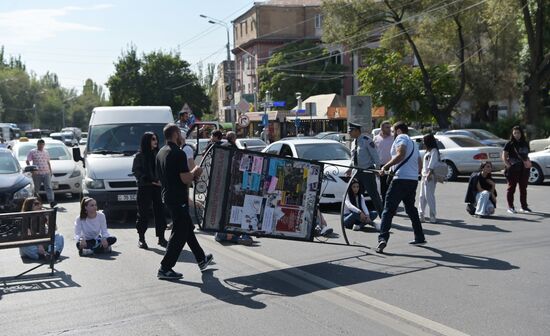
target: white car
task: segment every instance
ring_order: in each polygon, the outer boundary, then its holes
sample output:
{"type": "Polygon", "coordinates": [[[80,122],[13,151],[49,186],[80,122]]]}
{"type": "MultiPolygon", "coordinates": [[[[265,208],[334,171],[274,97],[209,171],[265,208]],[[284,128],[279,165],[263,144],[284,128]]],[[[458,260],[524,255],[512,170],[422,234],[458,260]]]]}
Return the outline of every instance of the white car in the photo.
{"type": "MultiPolygon", "coordinates": [[[[45,141],[45,148],[49,153],[53,176],[52,179],[52,188],[55,194],[65,194],[70,193],[74,196],[79,197],[82,191],[82,172],[81,168],[73,159],[72,154],[64,143],[58,140],[43,138],[45,141]]],[[[38,139],[29,139],[25,141],[18,141],[14,144],[13,149],[14,156],[16,157],[22,167],[26,167],[26,161],[28,153],[33,149],[37,147],[37,143],[38,139]]],[[[42,186],[40,193],[44,193],[42,186]]]]}
{"type": "Polygon", "coordinates": [[[349,149],[343,144],[333,140],[310,139],[296,139],[280,140],[269,145],[261,152],[284,156],[288,156],[296,158],[319,161],[324,162],[324,176],[322,185],[320,203],[323,204],[338,203],[342,202],[347,186],[349,179],[345,174],[348,168],[351,164],[351,154],[349,149]]]}
{"type": "Polygon", "coordinates": [[[550,146],[550,137],[549,137],[545,139],[539,139],[531,140],[529,143],[530,150],[534,152],[541,151],[545,149],[550,146]]]}
{"type": "Polygon", "coordinates": [[[258,138],[237,138],[236,141],[237,148],[241,149],[245,149],[253,151],[262,151],[268,145],[262,139],[258,138]]]}
{"type": "Polygon", "coordinates": [[[529,154],[529,158],[532,163],[531,171],[530,169],[529,183],[534,184],[542,184],[545,178],[550,178],[550,148],[541,151],[535,152],[529,154]]]}
{"type": "MultiPolygon", "coordinates": [[[[483,161],[490,161],[493,166],[493,171],[499,171],[504,169],[504,163],[501,158],[502,152],[502,147],[487,146],[472,138],[460,135],[435,135],[441,156],[441,160],[447,163],[448,167],[448,173],[447,178],[449,181],[456,180],[458,175],[467,175],[479,171],[480,165],[483,161]]],[[[422,140],[424,136],[416,136],[411,138],[418,143],[421,157],[423,157],[425,150],[422,140]]]]}
{"type": "MultiPolygon", "coordinates": [[[[408,134],[410,137],[423,135],[422,134],[422,133],[415,129],[416,128],[408,127],[408,134]]],[[[380,133],[381,129],[380,128],[376,128],[372,130],[371,134],[373,138],[380,133]]]]}

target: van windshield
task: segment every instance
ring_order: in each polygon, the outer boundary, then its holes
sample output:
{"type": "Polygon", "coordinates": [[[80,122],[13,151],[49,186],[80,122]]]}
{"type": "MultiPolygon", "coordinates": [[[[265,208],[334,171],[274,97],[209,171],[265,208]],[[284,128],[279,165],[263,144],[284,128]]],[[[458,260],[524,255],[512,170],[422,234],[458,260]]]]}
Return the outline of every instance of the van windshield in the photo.
{"type": "Polygon", "coordinates": [[[156,133],[159,140],[159,148],[164,145],[163,129],[166,124],[134,124],[100,125],[91,126],[88,137],[87,148],[87,153],[108,154],[116,154],[133,155],[139,150],[141,138],[145,132],[150,131],[156,133]]]}

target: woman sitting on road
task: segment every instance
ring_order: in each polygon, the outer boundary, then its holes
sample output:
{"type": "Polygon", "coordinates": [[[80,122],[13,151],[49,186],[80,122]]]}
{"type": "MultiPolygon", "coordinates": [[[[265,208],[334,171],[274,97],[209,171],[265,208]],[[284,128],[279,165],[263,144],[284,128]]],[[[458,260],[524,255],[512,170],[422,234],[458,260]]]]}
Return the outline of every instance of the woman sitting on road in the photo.
{"type": "MultiPolygon", "coordinates": [[[[64,237],[60,234],[56,233],[54,241],[54,253],[52,254],[50,250],[50,246],[48,246],[46,250],[42,244],[20,247],[20,253],[21,257],[29,258],[35,260],[48,260],[53,257],[57,260],[59,258],[64,246],[64,237]]],[[[21,212],[35,211],[39,211],[43,209],[42,204],[38,198],[34,197],[30,197],[25,199],[22,206],[21,212]]],[[[47,225],[48,218],[44,217],[42,224],[47,225]]]]}
{"type": "Polygon", "coordinates": [[[465,202],[468,203],[467,209],[470,214],[477,217],[482,216],[489,216],[495,212],[496,204],[496,197],[497,195],[494,182],[491,175],[492,171],[492,166],[491,162],[485,161],[480,165],[480,171],[472,174],[470,178],[467,192],[465,202]]]}
{"type": "Polygon", "coordinates": [[[348,229],[352,229],[356,231],[362,230],[367,223],[375,227],[376,227],[373,221],[377,216],[377,211],[369,211],[364,197],[360,191],[362,189],[359,180],[353,179],[350,187],[345,198],[344,207],[344,226],[348,229]]]}
{"type": "Polygon", "coordinates": [[[79,251],[79,255],[89,255],[96,253],[111,252],[111,246],[117,241],[116,237],[110,235],[107,229],[105,215],[97,210],[97,204],[95,199],[86,197],[82,199],[80,209],[80,214],[75,220],[75,240],[77,241],[76,246],[79,251]]]}

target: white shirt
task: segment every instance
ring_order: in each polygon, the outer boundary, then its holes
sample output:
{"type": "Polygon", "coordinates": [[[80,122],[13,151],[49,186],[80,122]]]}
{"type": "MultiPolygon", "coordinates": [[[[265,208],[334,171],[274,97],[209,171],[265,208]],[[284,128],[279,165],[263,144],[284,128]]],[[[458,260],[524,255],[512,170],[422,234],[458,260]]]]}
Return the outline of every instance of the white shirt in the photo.
{"type": "Polygon", "coordinates": [[[391,154],[394,158],[397,154],[397,149],[400,145],[405,147],[405,155],[402,161],[394,165],[391,170],[393,170],[400,166],[402,162],[408,158],[412,150],[413,152],[407,162],[398,169],[395,173],[394,179],[418,180],[418,165],[419,153],[417,148],[414,142],[410,139],[408,135],[404,134],[399,134],[395,139],[392,145],[391,150],[391,154]]]}
{"type": "Polygon", "coordinates": [[[361,211],[365,213],[365,215],[369,216],[369,209],[368,209],[363,195],[359,195],[359,202],[358,206],[362,207],[360,208],[354,206],[350,200],[350,199],[346,194],[345,200],[344,215],[347,215],[352,212],[359,214],[361,213],[361,211]]]}
{"type": "Polygon", "coordinates": [[[105,215],[101,212],[97,212],[96,218],[89,218],[81,219],[79,215],[75,220],[75,234],[74,238],[78,241],[81,238],[85,240],[97,239],[98,237],[105,238],[110,237],[106,224],[106,219],[105,215]]]}
{"type": "Polygon", "coordinates": [[[422,176],[427,176],[429,172],[430,169],[434,169],[436,164],[440,159],[438,150],[434,148],[430,152],[426,151],[425,155],[424,153],[423,161],[422,176]]]}
{"type": "Polygon", "coordinates": [[[391,149],[393,142],[394,141],[393,136],[390,135],[384,138],[379,134],[374,137],[374,142],[380,159],[381,165],[383,165],[391,160],[391,149]]]}
{"type": "Polygon", "coordinates": [[[194,154],[193,151],[192,147],[189,145],[184,145],[182,149],[185,154],[186,154],[188,160],[189,159],[193,159],[194,154]]]}

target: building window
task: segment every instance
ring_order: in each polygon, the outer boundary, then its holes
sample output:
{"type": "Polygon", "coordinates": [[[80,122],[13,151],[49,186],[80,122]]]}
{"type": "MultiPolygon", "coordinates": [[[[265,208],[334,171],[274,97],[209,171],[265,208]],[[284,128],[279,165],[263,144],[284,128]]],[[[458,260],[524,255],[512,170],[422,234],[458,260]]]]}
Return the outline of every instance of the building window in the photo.
{"type": "Polygon", "coordinates": [[[245,26],[245,33],[248,34],[248,21],[246,21],[244,22],[245,26]]]}
{"type": "Polygon", "coordinates": [[[322,27],[322,14],[316,14],[315,17],[315,28],[317,29],[321,29],[322,27]]]}
{"type": "Polygon", "coordinates": [[[255,30],[254,29],[256,22],[255,20],[251,20],[251,23],[250,28],[251,32],[255,30]]]}
{"type": "Polygon", "coordinates": [[[342,64],[342,54],[341,52],[337,50],[330,53],[330,62],[334,64],[342,64]]]}

